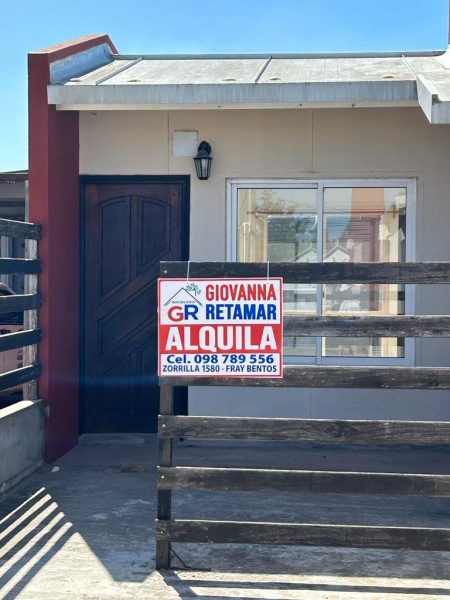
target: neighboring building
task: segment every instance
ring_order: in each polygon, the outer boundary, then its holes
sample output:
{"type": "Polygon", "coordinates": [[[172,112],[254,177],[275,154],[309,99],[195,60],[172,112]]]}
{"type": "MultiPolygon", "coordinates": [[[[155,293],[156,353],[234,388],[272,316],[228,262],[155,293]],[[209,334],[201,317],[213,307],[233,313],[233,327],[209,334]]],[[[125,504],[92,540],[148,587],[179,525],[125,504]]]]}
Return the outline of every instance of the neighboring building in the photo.
{"type": "MultiPolygon", "coordinates": [[[[16,171],[0,173],[0,218],[22,221],[26,221],[26,213],[28,205],[28,171],[16,171]]],[[[4,237],[0,237],[0,256],[4,258],[23,258],[25,255],[25,243],[23,239],[4,237]]],[[[12,289],[18,294],[24,294],[24,276],[20,274],[14,274],[10,275],[0,275],[0,281],[12,289]]]]}
{"type": "MultiPolygon", "coordinates": [[[[155,428],[159,397],[156,373],[156,282],[160,260],[341,261],[450,261],[450,126],[450,52],[266,56],[192,56],[168,57],[119,55],[107,36],[94,35],[29,54],[30,166],[30,220],[44,225],[40,253],[43,262],[40,359],[44,370],[38,389],[50,407],[47,426],[48,460],[56,458],[77,442],[79,407],[82,431],[149,431],[155,428]],[[192,158],[201,139],[212,144],[212,175],[206,182],[197,179],[192,158]]],[[[449,392],[301,389],[271,389],[191,388],[188,400],[189,413],[332,418],[450,420],[449,392]]],[[[450,314],[450,298],[443,287],[343,286],[285,286],[285,309],[304,312],[383,314],[450,314]]],[[[289,338],[285,345],[286,361],[329,364],[449,366],[449,340],[343,339],[289,338]]]]}

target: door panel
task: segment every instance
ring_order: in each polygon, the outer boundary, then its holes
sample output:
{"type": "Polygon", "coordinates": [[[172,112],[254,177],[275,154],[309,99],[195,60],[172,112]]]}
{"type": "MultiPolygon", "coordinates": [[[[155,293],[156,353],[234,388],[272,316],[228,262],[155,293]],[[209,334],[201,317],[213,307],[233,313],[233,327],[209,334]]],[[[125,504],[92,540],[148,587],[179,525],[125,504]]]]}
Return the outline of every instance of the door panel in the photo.
{"type": "Polygon", "coordinates": [[[99,222],[101,229],[99,237],[100,245],[100,260],[103,265],[98,283],[99,287],[99,298],[102,302],[110,293],[115,293],[130,282],[130,246],[128,242],[130,233],[129,227],[131,208],[131,198],[124,197],[102,202],[98,209],[100,211],[99,222]]]}
{"type": "Polygon", "coordinates": [[[186,260],[187,236],[187,181],[160,183],[133,183],[128,181],[117,183],[86,182],[84,186],[85,235],[84,240],[84,295],[83,394],[84,432],[155,432],[159,403],[157,368],[157,280],[160,260],[186,260]]]}

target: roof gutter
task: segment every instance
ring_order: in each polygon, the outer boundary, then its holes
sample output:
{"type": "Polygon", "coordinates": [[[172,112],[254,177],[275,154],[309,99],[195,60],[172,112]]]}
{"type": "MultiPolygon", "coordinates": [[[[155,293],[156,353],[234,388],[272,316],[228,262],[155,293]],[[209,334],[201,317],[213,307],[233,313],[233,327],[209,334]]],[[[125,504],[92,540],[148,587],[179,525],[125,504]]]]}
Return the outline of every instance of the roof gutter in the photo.
{"type": "Polygon", "coordinates": [[[401,52],[382,52],[324,53],[265,53],[243,54],[166,54],[156,55],[140,54],[136,55],[128,54],[112,54],[113,60],[133,60],[140,58],[147,60],[218,60],[233,59],[237,60],[244,59],[323,59],[328,58],[332,59],[355,58],[389,58],[414,57],[438,57],[445,54],[446,50],[437,50],[401,52]]]}

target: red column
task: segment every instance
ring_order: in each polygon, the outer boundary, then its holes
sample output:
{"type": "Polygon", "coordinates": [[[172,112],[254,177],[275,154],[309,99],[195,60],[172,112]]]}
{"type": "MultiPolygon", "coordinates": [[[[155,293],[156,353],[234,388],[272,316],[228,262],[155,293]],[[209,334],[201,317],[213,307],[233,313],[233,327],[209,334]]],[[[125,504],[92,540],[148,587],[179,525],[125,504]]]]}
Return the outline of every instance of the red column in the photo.
{"type": "Polygon", "coordinates": [[[39,397],[46,401],[48,409],[46,424],[46,460],[51,462],[72,448],[78,441],[79,369],[79,326],[80,314],[79,281],[80,277],[79,250],[79,117],[78,111],[58,111],[47,103],[47,86],[50,81],[50,67],[52,62],[105,43],[109,44],[113,52],[117,52],[108,37],[104,35],[91,35],[29,54],[28,61],[29,83],[29,183],[30,221],[42,224],[43,236],[39,246],[39,254],[42,261],[42,273],[40,277],[40,292],[42,296],[42,307],[39,313],[42,341],[39,348],[39,358],[43,369],[38,388],[39,397]]]}

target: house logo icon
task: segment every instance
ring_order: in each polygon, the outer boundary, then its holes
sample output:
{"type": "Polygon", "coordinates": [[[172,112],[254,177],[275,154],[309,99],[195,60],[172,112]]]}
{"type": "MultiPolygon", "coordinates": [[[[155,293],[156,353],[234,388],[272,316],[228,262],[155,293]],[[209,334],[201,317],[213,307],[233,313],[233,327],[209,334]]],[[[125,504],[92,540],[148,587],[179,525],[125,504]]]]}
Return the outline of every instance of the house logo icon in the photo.
{"type": "Polygon", "coordinates": [[[194,283],[180,288],[164,305],[165,307],[174,304],[180,305],[181,304],[195,304],[199,306],[203,306],[196,296],[196,295],[201,293],[201,290],[194,283]],[[195,286],[195,289],[192,287],[195,286]]]}

